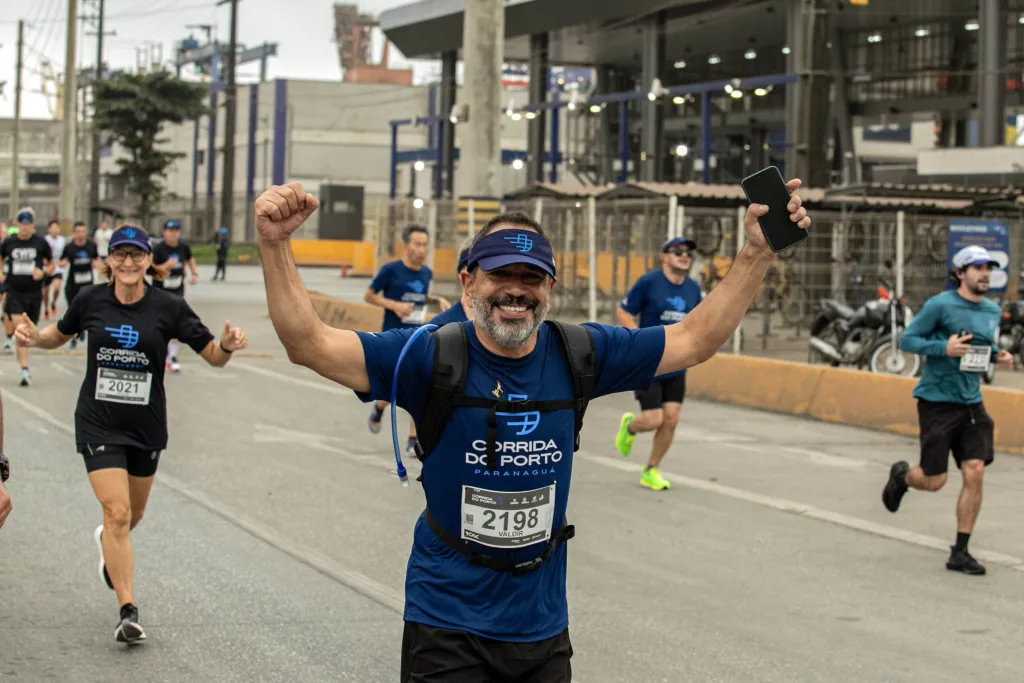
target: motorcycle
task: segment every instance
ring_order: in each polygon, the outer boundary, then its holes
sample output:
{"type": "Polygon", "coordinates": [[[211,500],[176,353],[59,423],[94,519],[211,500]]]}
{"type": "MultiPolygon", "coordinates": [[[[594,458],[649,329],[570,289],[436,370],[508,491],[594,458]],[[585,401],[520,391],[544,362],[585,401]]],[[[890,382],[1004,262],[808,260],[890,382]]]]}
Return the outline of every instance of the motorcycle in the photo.
{"type": "Polygon", "coordinates": [[[820,311],[812,325],[808,362],[813,364],[825,362],[835,367],[843,366],[868,367],[871,372],[915,377],[920,371],[923,362],[918,354],[906,354],[899,350],[899,337],[914,315],[904,303],[902,297],[896,297],[893,286],[883,278],[879,278],[876,298],[855,309],[835,300],[823,300],[820,305],[820,311]]]}
{"type": "MultiPolygon", "coordinates": [[[[1014,361],[1015,367],[1018,360],[1024,365],[1024,301],[1003,302],[1002,311],[997,339],[997,344],[1000,349],[1006,350],[1016,357],[1014,361]]],[[[996,363],[992,362],[983,377],[986,384],[992,384],[996,373],[996,363]]]]}

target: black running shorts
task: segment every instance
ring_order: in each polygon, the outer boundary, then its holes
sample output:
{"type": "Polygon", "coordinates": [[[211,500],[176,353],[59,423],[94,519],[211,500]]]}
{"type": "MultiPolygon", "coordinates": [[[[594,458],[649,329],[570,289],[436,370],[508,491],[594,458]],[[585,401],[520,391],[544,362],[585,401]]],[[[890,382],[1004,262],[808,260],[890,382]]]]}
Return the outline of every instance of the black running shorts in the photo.
{"type": "Polygon", "coordinates": [[[87,472],[92,472],[97,470],[114,468],[127,470],[128,475],[136,477],[149,477],[155,475],[159,464],[160,451],[149,451],[122,445],[102,445],[77,443],[78,452],[84,457],[87,472]]]}
{"type": "Polygon", "coordinates": [[[947,472],[949,455],[951,450],[958,469],[965,460],[982,460],[986,466],[994,461],[994,423],[982,403],[971,405],[931,402],[919,398],[918,406],[921,458],[920,465],[925,475],[934,476],[947,472]]]}
{"type": "Polygon", "coordinates": [[[496,681],[511,683],[570,683],[572,678],[570,661],[573,651],[567,630],[552,638],[538,642],[526,643],[496,641],[459,631],[406,622],[403,634],[400,683],[492,683],[496,681]]]}
{"type": "Polygon", "coordinates": [[[635,397],[639,401],[642,411],[661,409],[664,403],[683,403],[686,389],[686,374],[684,373],[678,376],[666,379],[655,379],[647,390],[635,392],[635,397]]]}
{"type": "Polygon", "coordinates": [[[24,313],[34,324],[38,324],[42,306],[42,291],[28,293],[7,289],[4,304],[4,313],[11,317],[19,316],[24,313]]]}

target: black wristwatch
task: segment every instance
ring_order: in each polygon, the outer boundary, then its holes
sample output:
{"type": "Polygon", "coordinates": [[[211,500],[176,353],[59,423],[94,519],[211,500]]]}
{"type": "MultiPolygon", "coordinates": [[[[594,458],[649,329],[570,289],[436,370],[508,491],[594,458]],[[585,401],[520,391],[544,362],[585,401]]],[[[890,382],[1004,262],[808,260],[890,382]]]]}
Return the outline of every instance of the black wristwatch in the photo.
{"type": "Polygon", "coordinates": [[[2,453],[0,453],[0,483],[5,482],[9,479],[10,474],[9,461],[7,457],[2,453]]]}

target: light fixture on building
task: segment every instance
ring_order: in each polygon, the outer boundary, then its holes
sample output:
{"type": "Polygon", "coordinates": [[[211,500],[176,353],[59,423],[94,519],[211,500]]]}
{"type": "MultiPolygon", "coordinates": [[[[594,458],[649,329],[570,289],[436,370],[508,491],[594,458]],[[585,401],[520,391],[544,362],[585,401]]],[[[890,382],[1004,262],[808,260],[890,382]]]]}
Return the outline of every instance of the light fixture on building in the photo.
{"type": "Polygon", "coordinates": [[[522,159],[517,158],[512,161],[512,168],[517,171],[522,169],[524,165],[522,159]]]}
{"type": "Polygon", "coordinates": [[[648,99],[653,102],[658,98],[668,95],[669,91],[663,86],[659,78],[655,78],[652,82],[651,88],[648,94],[648,99]]]}
{"type": "Polygon", "coordinates": [[[415,162],[414,167],[417,172],[422,172],[425,168],[425,163],[421,160],[419,160],[415,162]]]}
{"type": "Polygon", "coordinates": [[[576,109],[576,103],[571,101],[567,104],[567,108],[571,111],[577,110],[576,109]]]}
{"type": "Polygon", "coordinates": [[[512,114],[511,119],[514,121],[519,121],[522,119],[522,115],[518,112],[516,112],[512,114]]]}
{"type": "Polygon", "coordinates": [[[720,63],[721,62],[721,58],[719,56],[715,55],[710,55],[708,58],[708,64],[712,65],[716,65],[720,63]]]}
{"type": "Polygon", "coordinates": [[[684,69],[686,66],[686,62],[682,60],[681,60],[674,62],[674,68],[679,69],[684,69]]]}
{"type": "Polygon", "coordinates": [[[413,205],[415,209],[422,209],[424,205],[424,202],[422,198],[417,198],[413,201],[413,205]]]}
{"type": "Polygon", "coordinates": [[[977,20],[972,19],[965,24],[964,28],[968,31],[975,31],[979,30],[980,26],[977,20]]]}
{"type": "Polygon", "coordinates": [[[590,112],[594,114],[600,113],[602,110],[602,106],[597,104],[595,104],[590,106],[590,112]]]}
{"type": "Polygon", "coordinates": [[[743,97],[743,92],[737,89],[734,89],[730,94],[730,96],[734,99],[739,99],[743,97]]]}
{"type": "Polygon", "coordinates": [[[727,94],[731,94],[735,89],[733,85],[728,83],[724,86],[724,90],[727,94]]]}
{"type": "Polygon", "coordinates": [[[875,33],[867,36],[867,42],[872,43],[878,43],[882,41],[882,37],[880,33],[875,33]]]}
{"type": "Polygon", "coordinates": [[[750,60],[756,59],[758,53],[753,49],[748,49],[744,55],[745,59],[750,60]]]}
{"type": "Polygon", "coordinates": [[[755,96],[761,97],[766,96],[768,91],[764,88],[756,88],[754,91],[755,96]]]}
{"type": "Polygon", "coordinates": [[[915,30],[915,37],[922,38],[928,36],[930,32],[928,28],[922,27],[915,30]]]}
{"type": "Polygon", "coordinates": [[[537,116],[536,112],[530,111],[529,111],[525,114],[525,118],[528,120],[534,120],[537,116]]]}
{"type": "Polygon", "coordinates": [[[681,105],[685,103],[685,98],[681,96],[677,96],[673,98],[673,103],[677,105],[681,105]]]}
{"type": "Polygon", "coordinates": [[[1020,24],[1024,24],[1024,14],[1023,14],[1018,17],[1018,23],[1020,24]]]}
{"type": "Polygon", "coordinates": [[[781,50],[782,54],[787,55],[791,54],[791,50],[789,46],[783,46],[781,50]]]}
{"type": "Polygon", "coordinates": [[[688,153],[688,146],[684,144],[679,144],[675,149],[675,154],[680,157],[685,157],[688,153]]]}

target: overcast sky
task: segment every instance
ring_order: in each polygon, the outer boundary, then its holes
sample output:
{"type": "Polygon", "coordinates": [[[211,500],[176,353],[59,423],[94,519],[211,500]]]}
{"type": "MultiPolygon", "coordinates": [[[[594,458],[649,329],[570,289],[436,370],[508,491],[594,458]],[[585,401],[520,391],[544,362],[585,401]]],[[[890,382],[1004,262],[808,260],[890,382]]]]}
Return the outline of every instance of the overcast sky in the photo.
{"type": "MultiPolygon", "coordinates": [[[[266,41],[279,43],[278,55],[268,61],[269,77],[340,80],[341,75],[336,46],[333,40],[333,0],[239,0],[238,41],[253,46],[266,41]]],[[[17,34],[17,19],[23,19],[29,23],[25,33],[22,115],[26,118],[50,118],[46,97],[41,94],[43,63],[49,59],[55,72],[62,73],[64,69],[67,9],[67,0],[0,0],[0,81],[7,81],[0,99],[0,117],[13,117],[17,34]]],[[[135,69],[138,49],[151,43],[162,44],[164,62],[172,59],[176,43],[190,34],[187,24],[215,24],[217,40],[226,42],[229,34],[229,6],[217,7],[216,0],[105,0],[106,31],[116,31],[117,35],[105,38],[105,61],[113,68],[135,69]]],[[[83,36],[79,21],[77,64],[87,67],[95,64],[96,35],[83,36]]],[[[412,0],[356,0],[362,12],[374,14],[391,7],[407,4],[412,0]]],[[[238,66],[239,83],[252,82],[258,78],[259,63],[238,66]]],[[[78,16],[95,14],[96,0],[78,0],[78,16]]],[[[390,64],[395,68],[409,65],[392,45],[390,64]]],[[[200,43],[204,43],[204,32],[191,30],[200,43]]],[[[383,42],[377,41],[378,56],[383,42]]],[[[86,31],[94,33],[95,29],[91,24],[86,31]]]]}

